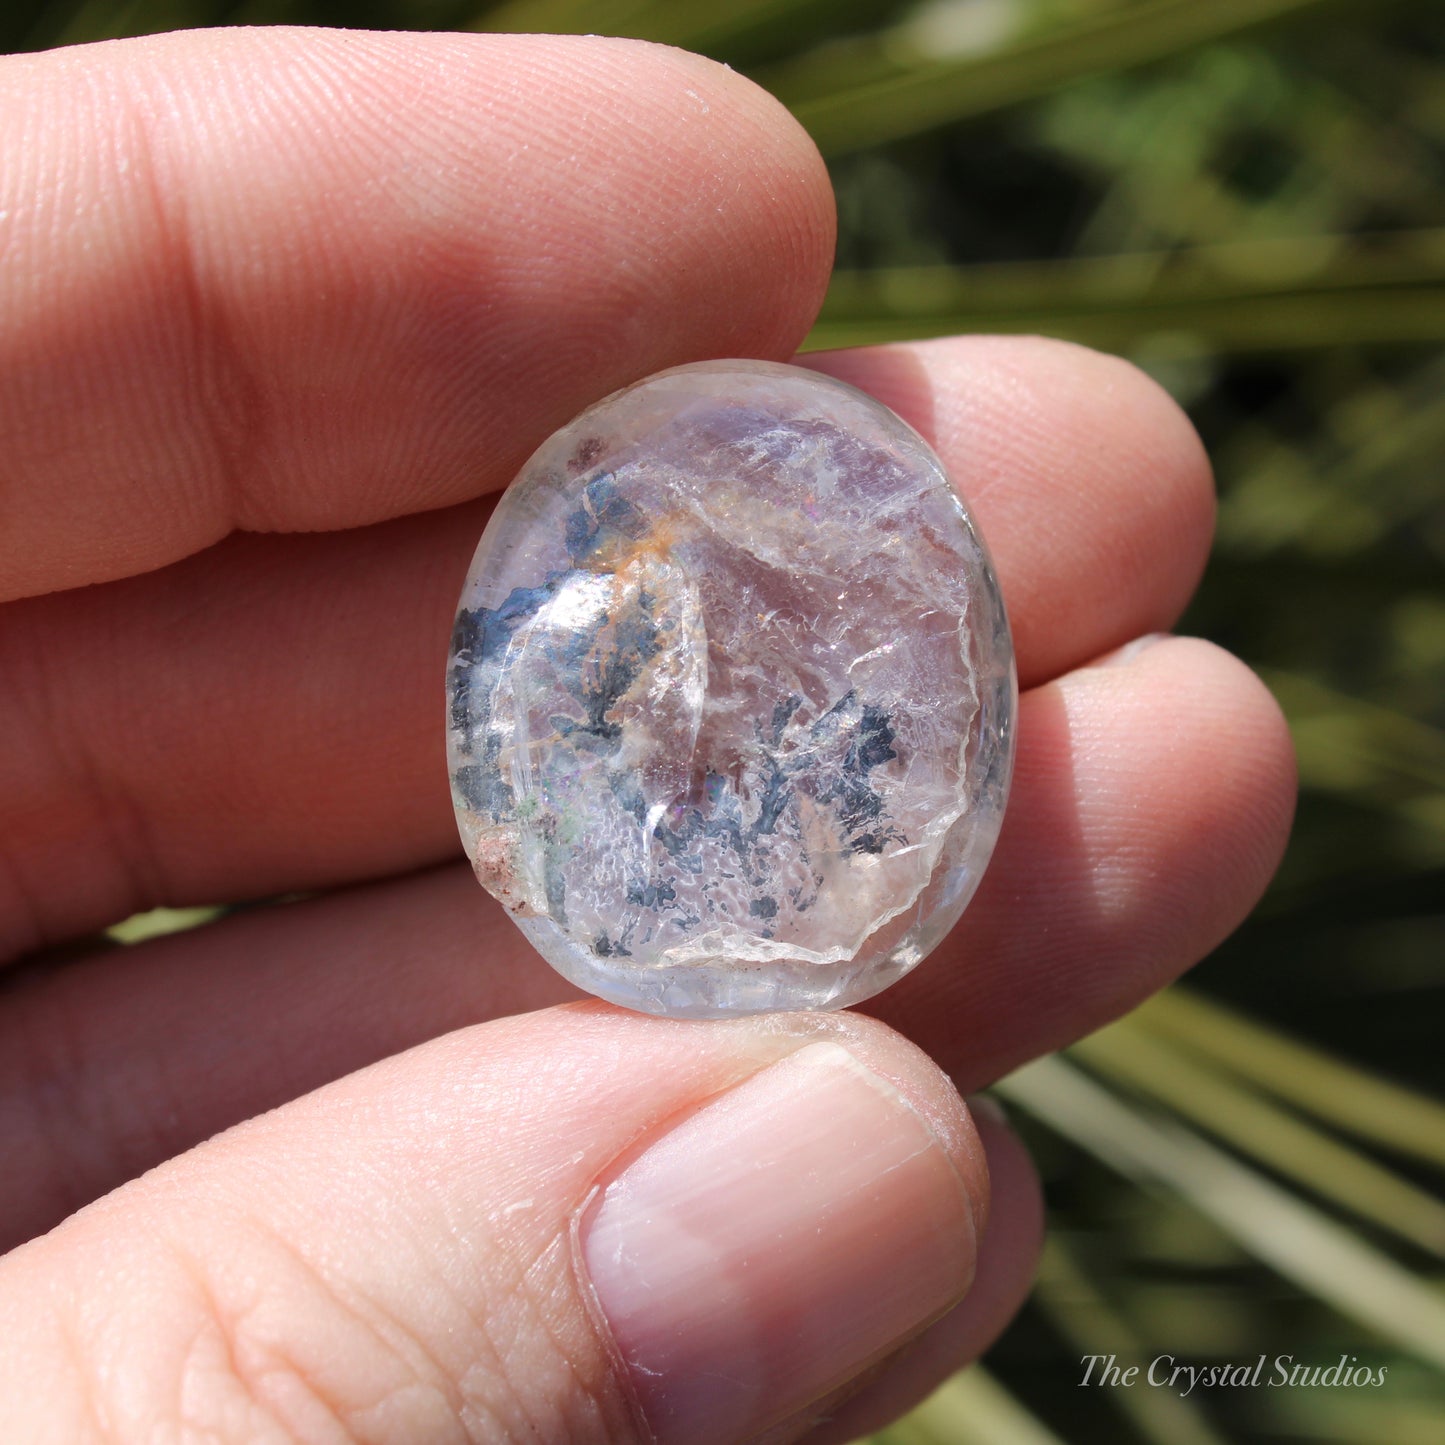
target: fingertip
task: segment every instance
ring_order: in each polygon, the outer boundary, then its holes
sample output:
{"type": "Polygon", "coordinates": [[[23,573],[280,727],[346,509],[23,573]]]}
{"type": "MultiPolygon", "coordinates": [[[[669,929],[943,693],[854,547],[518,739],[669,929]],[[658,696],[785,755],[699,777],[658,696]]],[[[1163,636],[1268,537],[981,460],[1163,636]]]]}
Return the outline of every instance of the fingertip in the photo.
{"type": "Polygon", "coordinates": [[[715,145],[724,142],[748,161],[760,204],[758,220],[762,230],[773,238],[770,253],[782,279],[781,289],[798,297],[796,307],[776,318],[784,324],[776,339],[768,339],[766,357],[786,362],[797,349],[816,317],[829,283],[835,253],[837,226],[835,197],[828,168],[814,140],[786,106],[762,86],[723,63],[683,49],[654,42],[618,40],[616,45],[640,47],[674,67],[684,97],[705,117],[712,115],[713,98],[721,102],[715,145]]]}
{"type": "Polygon", "coordinates": [[[1289,835],[1295,783],[1292,749],[1279,709],[1257,677],[1222,649],[1201,640],[1166,636],[1122,651],[1023,694],[1018,715],[1019,745],[1009,808],[989,870],[960,925],[928,961],[878,1000],[881,1015],[923,1042],[968,1088],[978,1086],[1125,1013],[1197,962],[1239,925],[1266,889],[1289,835]]]}
{"type": "Polygon", "coordinates": [[[678,1123],[610,1178],[581,1230],[588,1278],[656,1440],[701,1445],[758,1437],[846,1385],[954,1306],[973,1283],[985,1180],[977,1137],[950,1083],[920,1066],[913,1048],[873,1025],[844,1021],[837,1028],[816,1017],[796,1023],[810,1040],[678,1123]]]}
{"type": "Polygon", "coordinates": [[[967,336],[809,355],[806,364],[858,386],[898,411],[936,447],[991,548],[1010,617],[1022,686],[1036,685],[1142,632],[1169,627],[1184,608],[1203,571],[1212,535],[1215,504],[1211,470],[1201,442],[1186,415],[1162,387],[1137,367],[1113,356],[1062,340],[1025,336],[967,336]]]}
{"type": "Polygon", "coordinates": [[[546,434],[610,391],[670,365],[730,355],[786,359],[815,319],[831,264],[833,217],[828,178],[811,140],[774,99],[726,68],[666,47],[599,37],[397,34],[277,28],[172,34],[98,46],[9,66],[3,137],[29,164],[0,171],[0,220],[11,217],[0,321],[0,417],[18,484],[5,488],[8,525],[0,552],[0,596],[21,596],[148,571],[209,544],[228,530],[299,531],[353,526],[450,504],[503,486],[546,434]],[[31,135],[28,116],[52,117],[31,135]]]}
{"type": "MultiPolygon", "coordinates": [[[[549,83],[549,95],[527,120],[534,125],[556,111],[571,160],[594,166],[594,176],[575,175],[581,201],[611,189],[609,216],[554,240],[569,262],[594,260],[599,247],[636,253],[620,257],[627,272],[638,272],[641,257],[658,273],[652,285],[674,285],[689,310],[671,323],[700,341],[687,355],[652,354],[638,375],[681,361],[738,355],[787,360],[816,318],[831,272],[836,228],[833,192],[826,165],[808,133],[772,94],[724,64],[671,45],[619,36],[548,36],[451,37],[514,46],[520,67],[535,68],[549,83]],[[608,234],[620,221],[629,229],[623,238],[608,234]]],[[[629,344],[656,344],[656,318],[611,315],[613,334],[629,344]]],[[[557,162],[560,145],[554,140],[543,158],[557,162]]]]}
{"type": "MultiPolygon", "coordinates": [[[[1172,397],[1140,368],[1119,357],[1058,338],[1005,336],[980,339],[977,359],[988,368],[976,398],[957,397],[940,423],[957,431],[968,424],[996,445],[974,484],[985,531],[993,513],[1010,555],[1028,548],[1069,557],[1097,606],[1096,628],[1110,628],[1112,641],[1174,622],[1194,591],[1206,562],[1213,530],[1215,505],[1211,465],[1194,426],[1172,397]],[[1045,506],[1036,493],[1050,482],[1045,506]]],[[[1032,578],[1030,590],[1015,608],[1031,631],[1064,623],[1062,609],[1078,606],[1079,591],[1057,588],[1055,577],[1025,566],[1021,559],[1007,571],[1032,578]]],[[[940,365],[958,365],[941,342],[940,365]]]]}
{"type": "Polygon", "coordinates": [[[1223,932],[1231,931],[1261,896],[1280,863],[1290,838],[1297,797],[1297,761],[1290,729],[1281,706],[1261,677],[1238,657],[1205,638],[1176,636],[1163,639],[1165,647],[1148,649],[1136,659],[1141,666],[1156,664],[1162,687],[1176,690],[1180,708],[1194,711],[1196,729],[1207,734],[1213,757],[1207,784],[1216,791],[1210,836],[1222,864],[1233,864],[1227,883],[1229,920],[1223,932]]]}
{"type": "MultiPolygon", "coordinates": [[[[1291,795],[1294,775],[1292,752],[1278,705],[1256,674],[1226,650],[1202,638],[1163,634],[1136,650],[1125,648],[1114,665],[1079,668],[1058,683],[1068,721],[1073,765],[1086,758],[1089,773],[1133,773],[1152,806],[1136,801],[1136,822],[1153,826],[1166,816],[1171,797],[1183,806],[1205,810],[1178,845],[1190,851],[1210,843],[1249,855],[1260,868],[1273,853],[1281,807],[1291,795]],[[1270,845],[1257,853],[1237,831],[1241,825],[1270,845]]],[[[1080,776],[1076,790],[1102,812],[1106,801],[1088,776],[1080,776]]]]}
{"type": "Polygon", "coordinates": [[[1279,707],[1256,675],[1224,649],[1199,638],[1162,636],[1146,647],[1124,650],[1111,665],[1085,667],[1028,696],[1025,729],[1033,745],[1020,750],[1024,792],[1064,799],[1057,850],[1035,843],[1034,858],[1056,856],[1062,868],[1088,867],[1087,887],[1073,887],[1081,933],[1118,934],[1120,949],[1093,981],[1104,992],[1117,995],[1121,984],[1138,996],[1167,982],[1227,936],[1258,901],[1280,860],[1292,817],[1295,775],[1292,749],[1279,707]]]}

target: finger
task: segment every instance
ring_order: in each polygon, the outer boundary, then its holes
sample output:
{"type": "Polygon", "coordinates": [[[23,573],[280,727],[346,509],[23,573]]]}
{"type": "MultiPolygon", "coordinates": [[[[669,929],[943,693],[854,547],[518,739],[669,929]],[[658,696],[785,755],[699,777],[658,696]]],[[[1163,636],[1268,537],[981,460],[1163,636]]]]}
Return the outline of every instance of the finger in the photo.
{"type": "Polygon", "coordinates": [[[1197,585],[1207,558],[1214,519],[1214,495],[1209,461],[1189,420],[1161,387],[1127,362],[1065,342],[1020,337],[970,337],[806,356],[805,364],[858,386],[888,404],[938,447],[990,545],[1009,613],[1022,687],[1034,686],[1144,633],[1165,630],[1177,620],[1197,585]]]}
{"type": "Polygon", "coordinates": [[[176,34],[0,60],[0,251],[0,435],[6,440],[0,471],[0,598],[135,574],[201,549],[232,529],[301,530],[349,526],[455,502],[503,485],[542,437],[608,390],[667,365],[717,355],[787,356],[814,317],[832,256],[832,202],[825,171],[808,137],[771,97],[718,64],[662,47],[591,37],[408,35],[273,28],[176,34]]]}
{"type": "MultiPolygon", "coordinates": [[[[869,1005],[937,1057],[967,1092],[1123,1013],[1214,946],[1251,908],[1275,866],[1288,829],[1293,787],[1288,737],[1272,699],[1242,665],[1203,642],[1168,639],[1103,667],[1080,670],[1021,699],[1019,762],[1005,826],[984,883],[959,926],[916,971],[869,1005]]],[[[0,1203],[0,1242],[27,1237],[85,1201],[221,1128],[375,1059],[470,1022],[557,1001],[565,987],[461,866],[420,877],[235,919],[16,983],[0,1011],[0,1153],[25,1184],[0,1203]]]]}
{"type": "Polygon", "coordinates": [[[845,1402],[806,1438],[808,1445],[845,1445],[866,1438],[915,1407],[957,1371],[981,1357],[1021,1307],[1030,1290],[1043,1234],[1043,1203],[1038,1179],[1024,1146],[1003,1121],[970,1100],[970,1111],[986,1154],[990,1200],[988,1224],[980,1244],[974,1283],[963,1301],[886,1365],[878,1377],[845,1402]]]}
{"type": "Polygon", "coordinates": [[[851,1016],[798,1016],[702,1025],[650,1019],[587,1004],[487,1025],[417,1049],[240,1128],[124,1190],[0,1263],[0,1437],[17,1443],[82,1438],[99,1419],[116,1445],[174,1435],[402,1442],[478,1437],[728,1443],[783,1426],[789,1438],[811,1424],[815,1407],[915,1336],[967,1294],[987,1210],[986,1169],[965,1108],[933,1064],[882,1026],[851,1016]]]}
{"type": "Polygon", "coordinates": [[[1148,639],[1030,694],[1026,734],[1022,729],[1010,806],[995,857],[961,926],[925,965],[876,1000],[875,1012],[944,1061],[967,1060],[960,1087],[975,1091],[1038,1055],[1067,1044],[1128,1011],[1221,943],[1258,901],[1283,856],[1297,793],[1293,746],[1281,710],[1259,679],[1234,657],[1197,638],[1148,639]]]}
{"type": "MultiPolygon", "coordinates": [[[[0,954],[39,946],[161,902],[211,901],[322,887],[435,862],[457,849],[445,774],[439,698],[452,613],[486,504],[325,538],[234,538],[204,555],[148,576],[0,610],[0,672],[14,684],[0,698],[0,861],[0,954]]],[[[1186,419],[1155,384],[1125,364],[1062,342],[971,338],[833,356],[828,363],[891,400],[931,436],[985,522],[1009,606],[1025,684],[1173,619],[1207,549],[1211,501],[1207,470],[1186,419]]]]}
{"type": "Polygon", "coordinates": [[[0,1253],[41,1233],[101,1194],[233,1124],[299,1097],[349,1073],[459,1027],[583,998],[525,945],[512,922],[478,886],[469,866],[456,865],[273,909],[246,911],[203,929],[45,969],[17,969],[0,988],[0,1156],[13,1163],[17,1185],[0,1192],[0,1253]]]}
{"type": "Polygon", "coordinates": [[[489,501],[350,532],[310,538],[237,536],[201,555],[145,576],[0,606],[0,826],[0,957],[28,952],[165,902],[235,900],[325,887],[425,866],[459,853],[445,765],[443,693],[447,641],[466,560],[490,506],[489,501]]]}

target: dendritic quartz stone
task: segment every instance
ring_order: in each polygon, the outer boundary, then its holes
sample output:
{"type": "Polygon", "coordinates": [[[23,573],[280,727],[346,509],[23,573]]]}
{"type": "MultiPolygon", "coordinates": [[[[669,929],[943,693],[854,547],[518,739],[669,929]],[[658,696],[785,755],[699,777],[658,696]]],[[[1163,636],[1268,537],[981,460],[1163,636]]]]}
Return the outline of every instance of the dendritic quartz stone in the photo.
{"type": "Polygon", "coordinates": [[[479,545],[457,616],[449,669],[449,767],[463,841],[477,873],[546,960],[583,989],[639,1010],[688,1018],[847,1005],[871,996],[917,964],[952,927],[978,884],[1000,827],[1011,767],[1016,691],[1008,626],[985,549],[934,453],[898,416],[851,387],[798,367],[726,360],[670,369],[606,398],[546,441],[502,499],[479,545]]]}

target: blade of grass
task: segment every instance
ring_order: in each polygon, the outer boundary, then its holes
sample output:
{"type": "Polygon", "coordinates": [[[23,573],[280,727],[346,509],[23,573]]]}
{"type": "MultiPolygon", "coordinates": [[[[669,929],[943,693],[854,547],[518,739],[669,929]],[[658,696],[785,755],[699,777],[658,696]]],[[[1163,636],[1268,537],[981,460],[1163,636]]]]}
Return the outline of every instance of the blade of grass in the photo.
{"type": "Polygon", "coordinates": [[[1063,1445],[1062,1441],[982,1367],[976,1365],[953,1376],[900,1422],[873,1437],[874,1445],[1063,1445]]]}
{"type": "Polygon", "coordinates": [[[1041,1059],[997,1084],[997,1092],[1114,1169],[1144,1185],[1166,1188],[1181,1196],[1253,1254],[1300,1287],[1424,1362],[1445,1369],[1445,1302],[1435,1290],[1323,1214],[1181,1126],[1147,1117],[1058,1056],[1041,1059]]]}
{"type": "Polygon", "coordinates": [[[846,345],[982,330],[1060,334],[1121,350],[1160,333],[1187,337],[1195,347],[1231,350],[1331,346],[1347,342],[1445,339],[1445,230],[1431,229],[1377,242],[1328,235],[1234,243],[1176,251],[958,267],[934,266],[836,273],[808,347],[846,345]]]}
{"type": "Polygon", "coordinates": [[[1388,708],[1350,696],[1313,679],[1279,669],[1265,669],[1261,674],[1290,718],[1297,751],[1302,785],[1362,795],[1365,801],[1389,803],[1424,792],[1445,794],[1445,732],[1388,708]]]}
{"type": "Polygon", "coordinates": [[[226,910],[219,906],[201,906],[188,908],[159,908],[135,915],[107,929],[105,936],[115,942],[126,944],[140,943],[150,939],[195,928],[221,917],[226,910]]]}
{"type": "Polygon", "coordinates": [[[1131,1017],[1164,1037],[1224,1065],[1333,1126],[1445,1169],[1445,1106],[1188,991],[1175,986],[1145,1003],[1131,1017]]]}
{"type": "Polygon", "coordinates": [[[1206,304],[1265,296],[1445,284],[1445,227],[1384,235],[1327,234],[1275,237],[1112,255],[957,266],[918,266],[835,273],[827,305],[841,318],[870,318],[994,306],[1006,312],[1030,306],[1066,310],[1095,306],[1206,304]]]}
{"type": "Polygon", "coordinates": [[[1441,1401],[1378,1398],[1395,1392],[1371,1392],[1372,1398],[1350,1399],[1342,1390],[1285,1390],[1257,1402],[1263,1430],[1268,1436],[1295,1437],[1315,1445],[1336,1441],[1351,1445],[1439,1445],[1441,1434],[1441,1401]]]}
{"type": "Polygon", "coordinates": [[[1129,353],[1146,341],[1174,339],[1181,353],[1215,352],[1246,353],[1429,343],[1445,341],[1445,287],[1423,287],[1384,292],[1337,293],[1327,297],[1296,295],[1199,304],[1082,310],[1073,313],[1040,308],[1009,311],[982,308],[875,318],[822,317],[804,343],[803,350],[833,349],[973,333],[1040,334],[1072,340],[1106,351],[1129,353]]]}
{"type": "MultiPolygon", "coordinates": [[[[990,54],[926,61],[861,85],[796,100],[792,109],[826,154],[836,155],[989,112],[1056,90],[1077,80],[1154,61],[1263,24],[1297,16],[1336,0],[1142,0],[1135,4],[1109,9],[990,54]]],[[[775,84],[780,99],[789,104],[791,91],[781,77],[775,84]]],[[[808,89],[805,76],[797,66],[798,89],[808,89]]],[[[827,65],[826,51],[817,63],[827,65]]]]}
{"type": "MultiPolygon", "coordinates": [[[[1069,1337],[1082,1356],[1114,1354],[1127,1363],[1141,1363],[1155,1354],[1135,1332],[1123,1316],[1110,1305],[1076,1257],[1057,1233],[1050,1233],[1042,1251],[1034,1297],[1062,1333],[1069,1337]]],[[[1157,1389],[1117,1389],[1109,1391],[1108,1400],[1125,1414],[1143,1439],[1161,1445],[1225,1445],[1193,1400],[1157,1389]]]]}
{"type": "MultiPolygon", "coordinates": [[[[648,39],[717,55],[762,32],[770,32],[786,27],[802,29],[797,42],[806,44],[811,38],[810,27],[839,9],[839,0],[734,0],[728,5],[681,3],[677,0],[511,0],[487,9],[468,28],[485,31],[565,34],[592,33],[648,39]]],[[[851,8],[861,13],[854,17],[865,24],[882,5],[853,2],[851,8]]]]}
{"type": "Polygon", "coordinates": [[[1158,1101],[1314,1193],[1350,1209],[1364,1219],[1441,1258],[1445,1258],[1445,1204],[1279,1107],[1248,1087],[1234,1082],[1205,1062],[1192,1058],[1127,1018],[1075,1044],[1068,1053],[1095,1071],[1158,1101]]]}

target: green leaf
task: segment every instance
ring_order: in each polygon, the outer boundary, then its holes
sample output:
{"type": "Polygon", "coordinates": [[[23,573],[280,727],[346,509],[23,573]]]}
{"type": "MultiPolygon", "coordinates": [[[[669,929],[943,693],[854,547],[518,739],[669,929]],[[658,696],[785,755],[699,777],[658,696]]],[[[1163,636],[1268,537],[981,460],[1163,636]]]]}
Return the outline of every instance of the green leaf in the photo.
{"type": "Polygon", "coordinates": [[[1342,1205],[1373,1224],[1445,1259],[1445,1205],[1390,1171],[1296,1117],[1243,1083],[1235,1082],[1205,1060],[1183,1051],[1130,1017],[1075,1043],[1068,1053],[1100,1073],[1164,1105],[1311,1192],[1342,1205]]]}
{"type": "Polygon", "coordinates": [[[1285,1277],[1421,1361],[1445,1369],[1445,1298],[1355,1234],[1172,1120],[1153,1119],[1117,1097],[1056,1055],[1035,1062],[997,1084],[998,1093],[1125,1176],[1147,1187],[1163,1187],[1182,1196],[1241,1245],[1285,1277]]]}
{"type": "Polygon", "coordinates": [[[953,1376],[903,1420],[873,1437],[874,1445],[1063,1445],[1062,1441],[982,1367],[976,1365],[953,1376]]]}
{"type": "MultiPolygon", "coordinates": [[[[993,53],[922,61],[836,91],[808,94],[814,83],[806,65],[761,77],[805,125],[825,154],[833,155],[900,138],[1037,97],[1084,78],[1152,62],[1266,23],[1303,15],[1333,0],[1143,0],[1135,4],[1114,7],[993,53]]],[[[816,63],[827,68],[830,56],[823,50],[816,63]]]]}
{"type": "Polygon", "coordinates": [[[1362,1138],[1445,1168],[1445,1105],[1283,1034],[1263,1024],[1176,986],[1144,1003],[1132,1017],[1163,1036],[1221,1064],[1337,1128],[1348,1130],[1362,1138]]]}
{"type": "Polygon", "coordinates": [[[1445,340],[1445,231],[1433,229],[1376,239],[1336,236],[1284,238],[1106,257],[964,266],[890,268],[836,273],[806,348],[837,347],[970,332],[1019,332],[1057,335],[1120,352],[1170,339],[1178,352],[1330,347],[1346,344],[1445,340]]]}
{"type": "MultiPolygon", "coordinates": [[[[1080,1356],[1115,1353],[1126,1365],[1149,1359],[1154,1350],[1109,1302],[1057,1231],[1047,1237],[1040,1260],[1035,1296],[1044,1311],[1074,1345],[1080,1356]]],[[[1153,1389],[1122,1388],[1109,1391],[1107,1399],[1129,1419],[1142,1438],[1157,1445],[1225,1445],[1194,1401],[1171,1392],[1153,1389]]]]}

